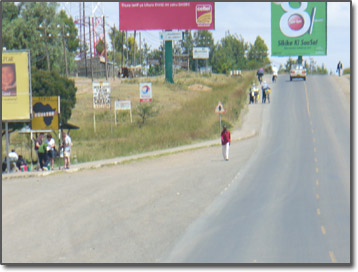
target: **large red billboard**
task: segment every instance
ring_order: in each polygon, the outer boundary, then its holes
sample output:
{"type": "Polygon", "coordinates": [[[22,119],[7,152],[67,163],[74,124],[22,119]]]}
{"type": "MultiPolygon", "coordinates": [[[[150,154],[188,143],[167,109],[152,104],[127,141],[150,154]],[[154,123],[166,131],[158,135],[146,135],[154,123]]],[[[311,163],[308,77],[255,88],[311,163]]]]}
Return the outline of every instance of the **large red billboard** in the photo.
{"type": "Polygon", "coordinates": [[[120,2],[119,5],[120,30],[168,30],[204,30],[215,29],[215,21],[214,2],[120,2]]]}

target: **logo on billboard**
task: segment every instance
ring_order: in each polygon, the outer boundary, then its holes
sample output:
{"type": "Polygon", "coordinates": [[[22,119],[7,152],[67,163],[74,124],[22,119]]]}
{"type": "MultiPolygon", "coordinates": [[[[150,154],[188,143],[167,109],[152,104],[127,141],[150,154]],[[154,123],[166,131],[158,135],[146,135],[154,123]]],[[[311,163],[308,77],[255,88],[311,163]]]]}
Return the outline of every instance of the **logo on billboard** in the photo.
{"type": "Polygon", "coordinates": [[[151,102],[152,100],[152,84],[150,83],[140,83],[140,102],[151,102]]]}
{"type": "Polygon", "coordinates": [[[210,26],[212,22],[212,6],[207,4],[200,4],[196,5],[196,22],[198,26],[202,27],[206,26],[210,26]]]}
{"type": "Polygon", "coordinates": [[[288,2],[284,2],[286,3],[281,3],[281,7],[285,12],[282,16],[280,20],[280,28],[282,33],[288,37],[299,37],[307,33],[311,34],[312,33],[316,8],[312,9],[311,15],[306,11],[308,4],[307,2],[301,2],[299,8],[292,8],[288,2]]]}
{"type": "Polygon", "coordinates": [[[36,130],[47,129],[58,129],[58,117],[60,104],[59,106],[59,99],[58,95],[53,97],[33,97],[33,110],[32,129],[36,130]]]}
{"type": "Polygon", "coordinates": [[[327,2],[271,2],[271,56],[300,56],[327,55],[327,2]]]}

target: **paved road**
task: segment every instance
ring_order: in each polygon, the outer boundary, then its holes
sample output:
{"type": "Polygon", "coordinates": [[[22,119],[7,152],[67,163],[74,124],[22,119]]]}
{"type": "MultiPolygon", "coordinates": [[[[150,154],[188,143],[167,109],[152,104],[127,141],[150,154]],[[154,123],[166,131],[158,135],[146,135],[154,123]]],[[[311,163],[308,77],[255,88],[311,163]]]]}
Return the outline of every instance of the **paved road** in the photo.
{"type": "Polygon", "coordinates": [[[258,137],[252,137],[260,126],[263,106],[259,105],[250,108],[244,119],[242,128],[232,133],[235,140],[231,147],[231,160],[227,162],[223,160],[220,145],[208,146],[221,143],[219,139],[161,152],[154,152],[141,156],[133,156],[74,166],[75,172],[55,172],[47,176],[22,173],[10,175],[2,183],[2,262],[7,263],[69,263],[152,263],[161,261],[161,257],[173,247],[176,241],[186,229],[220,193],[224,191],[239,169],[243,167],[257,148],[258,137]],[[181,150],[187,151],[168,155],[162,155],[181,150]],[[92,169],[87,169],[101,165],[113,165],[92,169]],[[129,163],[122,162],[132,159],[138,159],[129,163]],[[112,166],[119,161],[123,164],[112,166]],[[149,156],[162,156],[154,159],[149,156]],[[236,141],[251,136],[245,140],[236,141]]]}
{"type": "Polygon", "coordinates": [[[41,177],[13,178],[2,182],[2,262],[35,263],[97,263],[212,262],[349,262],[349,196],[350,161],[349,136],[349,108],[344,96],[330,87],[334,84],[325,83],[318,77],[311,77],[305,82],[287,82],[283,76],[273,88],[271,105],[251,105],[242,131],[248,131],[252,136],[252,125],[259,125],[263,115],[263,125],[258,136],[232,143],[230,160],[226,162],[222,159],[220,145],[109,167],[41,177]]]}
{"type": "Polygon", "coordinates": [[[327,76],[311,76],[305,81],[289,81],[287,76],[280,76],[277,84],[273,85],[272,103],[264,109],[264,115],[260,146],[243,171],[235,177],[229,190],[212,204],[201,217],[194,222],[177,242],[173,250],[163,258],[165,262],[208,263],[327,263],[350,263],[350,122],[348,101],[343,93],[334,89],[335,85],[327,76]]]}

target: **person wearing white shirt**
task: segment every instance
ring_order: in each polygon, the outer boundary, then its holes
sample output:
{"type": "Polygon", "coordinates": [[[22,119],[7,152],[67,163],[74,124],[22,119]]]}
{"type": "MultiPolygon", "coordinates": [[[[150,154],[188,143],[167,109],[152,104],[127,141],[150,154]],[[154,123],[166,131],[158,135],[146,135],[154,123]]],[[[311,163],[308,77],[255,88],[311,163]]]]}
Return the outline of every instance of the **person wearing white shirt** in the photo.
{"type": "Polygon", "coordinates": [[[51,169],[51,170],[55,170],[54,169],[53,165],[54,167],[55,150],[55,141],[50,133],[48,133],[47,136],[47,141],[46,139],[47,145],[47,154],[50,161],[51,169]]]}

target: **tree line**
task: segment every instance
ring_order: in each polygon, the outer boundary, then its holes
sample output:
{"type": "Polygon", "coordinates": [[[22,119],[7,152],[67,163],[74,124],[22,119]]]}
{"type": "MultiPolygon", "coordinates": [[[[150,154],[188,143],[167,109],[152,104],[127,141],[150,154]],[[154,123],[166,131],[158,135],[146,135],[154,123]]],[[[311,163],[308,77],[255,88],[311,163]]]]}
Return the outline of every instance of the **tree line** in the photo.
{"type": "MultiPolygon", "coordinates": [[[[232,70],[240,70],[255,69],[267,65],[271,62],[268,57],[268,48],[263,39],[259,35],[253,44],[245,41],[243,37],[229,32],[219,41],[215,44],[212,32],[205,30],[196,31],[186,30],[183,35],[184,39],[173,44],[173,55],[188,55],[189,59],[189,70],[196,71],[196,63],[193,57],[193,47],[207,47],[210,49],[208,65],[212,66],[213,73],[228,73],[232,70]]],[[[117,63],[124,63],[124,65],[135,65],[141,63],[151,64],[151,60],[156,60],[158,64],[150,67],[150,75],[163,74],[164,54],[164,46],[160,44],[159,48],[153,49],[146,43],[139,47],[137,42],[134,36],[128,36],[125,31],[121,31],[112,26],[109,33],[112,43],[112,47],[115,47],[114,61],[117,63]]],[[[206,65],[206,60],[199,59],[198,66],[201,67],[206,65]]],[[[113,55],[109,55],[113,61],[113,55]]]]}

